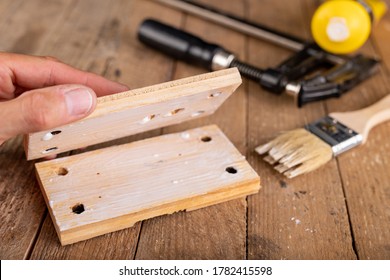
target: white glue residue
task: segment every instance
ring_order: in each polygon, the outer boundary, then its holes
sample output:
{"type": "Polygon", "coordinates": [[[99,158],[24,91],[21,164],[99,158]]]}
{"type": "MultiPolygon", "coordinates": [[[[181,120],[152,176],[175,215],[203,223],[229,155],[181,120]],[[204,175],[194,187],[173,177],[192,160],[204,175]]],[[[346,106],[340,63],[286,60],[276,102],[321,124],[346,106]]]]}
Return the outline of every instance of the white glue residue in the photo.
{"type": "Polygon", "coordinates": [[[190,138],[190,134],[188,132],[185,132],[181,133],[181,138],[184,139],[189,139],[190,138]]]}
{"type": "Polygon", "coordinates": [[[52,139],[53,138],[53,134],[50,132],[49,132],[45,134],[42,138],[43,141],[47,141],[52,139]]]}

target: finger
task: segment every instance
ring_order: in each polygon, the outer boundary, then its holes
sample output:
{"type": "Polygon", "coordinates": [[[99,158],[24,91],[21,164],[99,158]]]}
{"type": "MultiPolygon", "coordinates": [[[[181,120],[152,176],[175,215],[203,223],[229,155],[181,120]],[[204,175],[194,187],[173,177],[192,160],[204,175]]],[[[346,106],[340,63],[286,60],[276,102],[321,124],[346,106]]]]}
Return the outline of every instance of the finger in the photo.
{"type": "Polygon", "coordinates": [[[98,75],[89,72],[85,72],[74,68],[55,59],[47,57],[42,57],[13,54],[0,54],[0,63],[7,68],[1,67],[0,71],[9,72],[13,84],[23,88],[27,88],[31,89],[63,84],[81,84],[93,89],[98,96],[106,95],[129,90],[128,87],[119,83],[111,81],[98,75]]]}
{"type": "Polygon", "coordinates": [[[58,86],[50,87],[29,91],[13,100],[0,103],[0,143],[19,134],[24,134],[51,129],[83,118],[90,114],[96,106],[96,95],[92,89],[81,85],[62,85],[58,86]]]}
{"type": "Polygon", "coordinates": [[[51,160],[57,158],[57,156],[58,155],[55,154],[51,155],[43,157],[44,160],[51,160]]]}

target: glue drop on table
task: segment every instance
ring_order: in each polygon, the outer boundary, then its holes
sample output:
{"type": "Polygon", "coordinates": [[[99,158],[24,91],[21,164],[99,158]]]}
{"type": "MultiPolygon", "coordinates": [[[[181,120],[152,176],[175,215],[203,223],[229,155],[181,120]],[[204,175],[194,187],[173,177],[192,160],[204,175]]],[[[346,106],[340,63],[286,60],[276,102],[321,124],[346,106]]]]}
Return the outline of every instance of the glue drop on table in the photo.
{"type": "Polygon", "coordinates": [[[387,7],[383,1],[377,0],[328,0],[317,9],[312,19],[311,25],[311,29],[314,40],[320,47],[329,52],[337,54],[347,54],[358,50],[367,40],[371,32],[372,26],[385,14],[387,7]]]}

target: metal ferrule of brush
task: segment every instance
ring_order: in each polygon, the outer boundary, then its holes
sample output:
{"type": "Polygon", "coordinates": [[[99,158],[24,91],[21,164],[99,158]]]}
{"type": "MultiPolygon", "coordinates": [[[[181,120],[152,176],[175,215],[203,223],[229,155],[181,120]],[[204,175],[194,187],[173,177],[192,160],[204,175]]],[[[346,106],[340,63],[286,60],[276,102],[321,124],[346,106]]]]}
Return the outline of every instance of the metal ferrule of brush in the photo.
{"type": "Polygon", "coordinates": [[[363,140],[362,135],[358,133],[329,116],[327,116],[317,121],[312,123],[305,126],[305,129],[309,131],[318,137],[331,146],[334,157],[361,144],[363,140]]]}

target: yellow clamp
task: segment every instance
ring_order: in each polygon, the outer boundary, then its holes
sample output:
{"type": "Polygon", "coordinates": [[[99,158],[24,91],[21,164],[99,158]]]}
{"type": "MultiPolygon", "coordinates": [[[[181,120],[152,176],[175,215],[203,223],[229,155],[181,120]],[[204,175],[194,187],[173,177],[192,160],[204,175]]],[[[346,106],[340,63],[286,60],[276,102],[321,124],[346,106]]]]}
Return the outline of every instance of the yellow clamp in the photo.
{"type": "Polygon", "coordinates": [[[345,54],[353,52],[360,48],[367,40],[371,32],[372,26],[381,19],[387,10],[387,6],[383,1],[377,0],[328,0],[317,9],[312,19],[311,26],[312,34],[315,41],[320,47],[329,52],[337,54],[345,54]]]}

